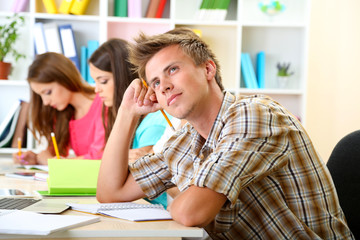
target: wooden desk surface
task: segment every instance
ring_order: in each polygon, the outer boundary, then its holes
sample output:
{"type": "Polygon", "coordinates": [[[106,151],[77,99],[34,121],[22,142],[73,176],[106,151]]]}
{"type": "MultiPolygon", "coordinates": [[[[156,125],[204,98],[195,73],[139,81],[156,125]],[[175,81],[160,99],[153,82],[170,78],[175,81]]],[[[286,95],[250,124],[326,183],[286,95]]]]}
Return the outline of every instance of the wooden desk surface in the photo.
{"type": "MultiPolygon", "coordinates": [[[[45,239],[53,238],[60,239],[67,239],[71,238],[82,239],[110,239],[114,237],[125,239],[159,239],[163,240],[168,239],[181,239],[181,237],[201,237],[203,233],[202,229],[194,227],[186,227],[173,221],[159,221],[135,222],[102,216],[98,215],[102,218],[100,222],[76,228],[61,232],[57,232],[53,234],[42,237],[45,239]]],[[[45,182],[33,180],[28,180],[6,177],[2,175],[0,178],[0,188],[16,188],[27,191],[32,192],[36,190],[47,190],[47,183],[45,182]]],[[[75,201],[79,203],[95,203],[97,202],[95,197],[58,197],[55,199],[66,202],[75,201]]],[[[0,170],[5,169],[9,170],[13,167],[10,159],[0,159],[0,170]]],[[[0,239],[5,239],[15,238],[17,239],[38,238],[40,237],[25,236],[17,237],[9,235],[4,236],[0,234],[0,239]]],[[[62,214],[69,215],[87,215],[89,214],[71,210],[67,210],[62,214]]]]}

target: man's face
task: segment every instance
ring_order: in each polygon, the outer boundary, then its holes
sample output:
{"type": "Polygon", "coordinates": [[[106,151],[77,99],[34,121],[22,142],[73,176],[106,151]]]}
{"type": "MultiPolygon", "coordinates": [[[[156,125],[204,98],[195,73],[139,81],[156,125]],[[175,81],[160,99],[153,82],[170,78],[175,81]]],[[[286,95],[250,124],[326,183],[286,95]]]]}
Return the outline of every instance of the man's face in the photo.
{"type": "Polygon", "coordinates": [[[149,86],[154,90],[159,103],[167,112],[176,117],[182,119],[188,119],[196,116],[197,112],[201,110],[202,102],[205,101],[206,95],[208,88],[206,70],[207,72],[206,64],[203,64],[196,66],[193,60],[187,55],[176,45],[172,45],[161,50],[152,57],[148,62],[145,69],[145,72],[149,86]]]}

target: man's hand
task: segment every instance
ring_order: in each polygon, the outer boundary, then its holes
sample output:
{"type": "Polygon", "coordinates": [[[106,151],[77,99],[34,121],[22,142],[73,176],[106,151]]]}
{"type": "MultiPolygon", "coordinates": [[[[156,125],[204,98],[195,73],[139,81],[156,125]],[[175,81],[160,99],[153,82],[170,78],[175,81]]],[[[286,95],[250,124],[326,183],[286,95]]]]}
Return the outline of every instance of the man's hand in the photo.
{"type": "Polygon", "coordinates": [[[154,112],[160,109],[160,105],[157,102],[155,94],[152,89],[147,87],[143,85],[141,80],[137,78],[137,79],[133,80],[125,92],[123,98],[120,108],[124,109],[127,113],[134,114],[134,116],[145,115],[149,113],[154,112]]]}

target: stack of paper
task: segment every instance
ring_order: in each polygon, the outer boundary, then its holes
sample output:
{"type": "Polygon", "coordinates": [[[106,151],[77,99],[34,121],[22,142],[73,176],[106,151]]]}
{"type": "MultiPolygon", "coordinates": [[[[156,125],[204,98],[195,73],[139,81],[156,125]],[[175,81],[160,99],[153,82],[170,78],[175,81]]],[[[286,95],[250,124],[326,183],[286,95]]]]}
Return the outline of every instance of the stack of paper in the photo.
{"type": "Polygon", "coordinates": [[[63,215],[41,214],[33,212],[24,211],[18,210],[2,210],[0,213],[0,234],[11,234],[34,235],[47,235],[54,232],[81,226],[93,223],[100,221],[100,218],[97,216],[83,216],[63,215]]]}

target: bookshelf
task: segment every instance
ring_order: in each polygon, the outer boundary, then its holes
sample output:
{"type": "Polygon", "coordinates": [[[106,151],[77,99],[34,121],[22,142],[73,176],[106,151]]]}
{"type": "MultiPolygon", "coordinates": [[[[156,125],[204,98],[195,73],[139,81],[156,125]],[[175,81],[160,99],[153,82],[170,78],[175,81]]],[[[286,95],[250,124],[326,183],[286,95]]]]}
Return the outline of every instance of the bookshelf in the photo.
{"type": "MultiPolygon", "coordinates": [[[[31,28],[37,22],[54,22],[59,25],[70,23],[73,27],[78,54],[80,57],[80,46],[85,45],[88,40],[98,40],[100,44],[113,37],[123,38],[130,41],[141,31],[150,34],[160,33],[174,28],[183,26],[201,30],[204,41],[208,43],[218,58],[221,66],[224,85],[226,89],[236,94],[264,94],[272,97],[301,119],[304,125],[306,123],[305,110],[307,71],[308,41],[310,6],[310,0],[291,1],[287,0],[282,1],[286,6],[285,11],[276,16],[270,17],[260,11],[258,5],[260,1],[256,0],[231,0],[225,20],[221,21],[196,20],[195,16],[203,0],[168,0],[162,18],[140,18],[118,17],[114,16],[114,0],[92,0],[89,5],[84,15],[47,14],[41,0],[29,0],[29,5],[25,12],[20,14],[25,15],[27,24],[22,31],[23,35],[19,44],[19,50],[23,50],[29,58],[19,61],[16,65],[10,79],[1,83],[0,87],[0,100],[10,95],[21,94],[22,89],[27,87],[25,80],[28,66],[30,65],[34,55],[33,42],[28,40],[33,38],[31,28]],[[256,53],[263,50],[266,55],[265,80],[265,89],[251,89],[243,88],[240,63],[241,52],[249,52],[254,66],[256,53]],[[291,70],[295,72],[286,88],[279,88],[276,79],[276,62],[291,62],[291,70]],[[9,92],[4,86],[11,87],[13,92],[9,92]],[[18,82],[25,82],[18,87],[18,82]]],[[[13,1],[6,1],[0,5],[0,19],[12,14],[10,10],[13,1]]],[[[55,0],[58,8],[62,0],[55,0]]],[[[142,0],[145,5],[151,0],[142,0]]]]}

